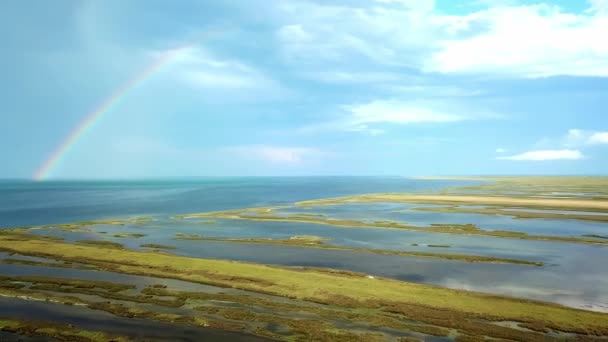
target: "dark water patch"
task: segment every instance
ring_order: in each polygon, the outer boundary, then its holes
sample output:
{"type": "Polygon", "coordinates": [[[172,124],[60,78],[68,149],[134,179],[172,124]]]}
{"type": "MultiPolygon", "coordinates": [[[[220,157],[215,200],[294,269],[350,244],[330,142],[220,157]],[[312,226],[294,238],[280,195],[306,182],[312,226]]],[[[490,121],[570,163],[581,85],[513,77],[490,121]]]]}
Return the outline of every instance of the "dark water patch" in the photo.
{"type": "Polygon", "coordinates": [[[119,318],[108,313],[77,306],[73,306],[8,298],[0,298],[0,317],[9,317],[14,319],[31,320],[44,320],[75,325],[86,330],[100,331],[142,339],[160,341],[181,341],[185,342],[206,341],[232,341],[247,342],[268,341],[268,339],[209,328],[199,328],[191,326],[165,323],[136,318],[119,318]]]}
{"type": "Polygon", "coordinates": [[[285,266],[308,267],[318,267],[336,269],[345,269],[349,266],[342,263],[331,261],[308,261],[302,260],[300,261],[293,261],[282,263],[281,265],[285,266]]]}
{"type": "Polygon", "coordinates": [[[424,275],[408,273],[409,274],[402,274],[396,275],[396,279],[412,282],[424,283],[427,279],[424,275]]]}
{"type": "Polygon", "coordinates": [[[0,331],[0,341],[3,342],[55,342],[59,340],[53,338],[47,337],[33,337],[25,336],[10,332],[2,331],[0,331]]]}

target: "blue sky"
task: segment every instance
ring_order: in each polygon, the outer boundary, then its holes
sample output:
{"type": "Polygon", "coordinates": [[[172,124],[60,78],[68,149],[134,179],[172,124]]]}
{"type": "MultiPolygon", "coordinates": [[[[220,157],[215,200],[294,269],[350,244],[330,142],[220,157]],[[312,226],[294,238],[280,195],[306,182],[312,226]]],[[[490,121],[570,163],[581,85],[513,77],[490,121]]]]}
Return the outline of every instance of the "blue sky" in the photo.
{"type": "Polygon", "coordinates": [[[448,175],[475,174],[608,174],[608,6],[608,1],[502,1],[324,0],[281,1],[277,0],[167,1],[162,0],[46,1],[0,1],[0,149],[2,178],[30,178],[75,126],[116,89],[166,54],[186,45],[169,62],[127,94],[84,135],[52,170],[51,178],[119,178],[185,176],[288,175],[448,175]]]}

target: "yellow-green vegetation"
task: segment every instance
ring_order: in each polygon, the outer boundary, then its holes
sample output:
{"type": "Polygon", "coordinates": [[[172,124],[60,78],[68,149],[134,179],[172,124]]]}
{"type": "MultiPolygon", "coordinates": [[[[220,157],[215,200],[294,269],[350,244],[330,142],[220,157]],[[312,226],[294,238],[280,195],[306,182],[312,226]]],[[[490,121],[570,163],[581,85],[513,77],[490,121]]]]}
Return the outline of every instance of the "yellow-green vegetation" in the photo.
{"type": "Polygon", "coordinates": [[[75,305],[84,306],[93,309],[107,312],[120,317],[132,318],[136,317],[172,323],[176,322],[207,326],[207,322],[203,319],[199,317],[185,316],[152,311],[144,309],[132,305],[127,305],[120,303],[114,303],[107,301],[102,302],[90,301],[74,296],[60,296],[46,291],[94,295],[100,296],[106,299],[113,299],[138,303],[143,303],[173,307],[177,307],[177,305],[170,306],[171,301],[164,301],[156,299],[148,299],[144,296],[128,296],[118,293],[98,291],[98,292],[81,288],[57,287],[43,285],[34,285],[29,289],[13,289],[0,286],[0,295],[6,297],[13,297],[26,298],[30,300],[60,303],[67,305],[75,305]]]}
{"type": "Polygon", "coordinates": [[[491,193],[504,194],[520,193],[527,196],[532,195],[554,197],[577,197],[584,195],[601,198],[608,198],[608,177],[594,176],[530,176],[526,177],[518,176],[504,177],[423,177],[427,179],[448,179],[461,180],[484,181],[485,183],[477,185],[456,187],[443,190],[451,192],[462,192],[481,191],[491,193]]]}
{"type": "MultiPolygon", "coordinates": [[[[379,254],[417,257],[428,258],[435,258],[471,262],[504,263],[538,266],[544,266],[542,262],[531,261],[515,259],[473,255],[423,252],[412,251],[392,250],[350,247],[330,244],[325,242],[330,239],[316,236],[296,236],[285,239],[259,238],[223,238],[203,237],[199,235],[193,237],[187,237],[175,238],[179,240],[192,240],[218,242],[243,243],[252,244],[278,245],[332,250],[348,251],[379,254]]],[[[428,247],[445,248],[449,248],[449,245],[437,245],[429,244],[428,247]]]]}
{"type": "MultiPolygon", "coordinates": [[[[265,215],[272,214],[275,210],[291,208],[287,206],[275,206],[273,207],[263,207],[251,208],[247,209],[247,214],[254,216],[257,215],[265,215]]],[[[178,215],[172,218],[179,219],[188,219],[201,218],[212,217],[214,216],[205,215],[205,213],[196,213],[192,214],[178,215]]],[[[232,212],[241,213],[243,209],[234,210],[222,211],[224,213],[234,213],[232,212]]],[[[310,214],[300,215],[306,217],[310,216],[310,214]]]]}
{"type": "Polygon", "coordinates": [[[518,208],[526,208],[556,210],[575,210],[608,212],[608,200],[580,198],[581,197],[569,198],[526,197],[487,195],[468,195],[462,194],[457,195],[441,194],[418,194],[396,193],[383,193],[379,194],[372,194],[323,199],[297,202],[296,206],[312,206],[357,203],[413,203],[447,205],[477,205],[494,206],[518,208]]]}
{"type": "Polygon", "coordinates": [[[147,236],[145,235],[147,234],[133,233],[116,233],[118,234],[114,234],[111,236],[118,238],[139,238],[147,236]]]}
{"type": "Polygon", "coordinates": [[[307,217],[327,217],[327,215],[326,214],[314,213],[297,213],[297,215],[307,217]]]}
{"type": "Polygon", "coordinates": [[[192,258],[159,253],[124,250],[97,246],[74,244],[33,238],[25,240],[20,235],[15,237],[8,233],[1,233],[0,238],[0,250],[11,253],[53,258],[58,260],[86,262],[107,271],[167,278],[240,289],[312,302],[354,310],[382,312],[404,319],[456,330],[463,334],[519,341],[551,341],[564,340],[541,333],[505,327],[492,323],[504,321],[518,322],[533,327],[571,333],[608,336],[608,314],[572,309],[557,305],[528,300],[508,298],[373,277],[348,272],[305,269],[294,269],[233,261],[192,258]]]}
{"type": "Polygon", "coordinates": [[[80,269],[95,269],[97,268],[87,265],[77,264],[70,262],[50,262],[27,260],[23,259],[9,258],[0,259],[0,264],[22,265],[26,266],[47,267],[63,268],[80,269]]]}
{"type": "Polygon", "coordinates": [[[297,236],[293,236],[289,238],[289,241],[298,242],[300,242],[304,244],[320,244],[331,239],[328,238],[308,235],[299,235],[297,236]]]}
{"type": "Polygon", "coordinates": [[[35,226],[16,227],[14,228],[2,228],[6,230],[9,229],[19,230],[20,231],[32,229],[49,229],[49,228],[73,231],[77,231],[83,228],[91,226],[102,225],[112,225],[123,226],[129,224],[141,224],[146,223],[152,221],[152,219],[148,217],[133,217],[135,218],[117,219],[97,220],[76,222],[72,223],[43,225],[35,226]]]}
{"type": "Polygon", "coordinates": [[[71,279],[45,276],[16,276],[14,277],[5,277],[5,279],[16,282],[25,282],[35,284],[45,284],[56,285],[60,287],[71,287],[81,289],[100,289],[111,292],[118,292],[135,288],[135,285],[119,284],[103,281],[71,279]]]}
{"type": "MultiPolygon", "coordinates": [[[[316,319],[291,319],[274,315],[256,313],[250,310],[202,306],[195,309],[210,315],[220,317],[234,321],[241,322],[260,322],[274,324],[278,324],[289,327],[291,333],[295,335],[296,341],[318,341],[371,342],[378,342],[385,341],[384,335],[379,333],[368,333],[358,334],[353,332],[332,328],[328,322],[316,319]]],[[[279,338],[282,336],[275,334],[267,334],[268,337],[279,338]]]]}
{"type": "Polygon", "coordinates": [[[608,236],[593,234],[586,234],[581,236],[587,237],[603,239],[608,239],[608,236]]]}
{"type": "Polygon", "coordinates": [[[145,248],[160,249],[168,249],[172,250],[177,248],[174,246],[165,245],[161,244],[150,243],[148,244],[141,244],[140,246],[145,248]]]}
{"type": "MultiPolygon", "coordinates": [[[[224,329],[242,331],[252,324],[257,327],[254,332],[260,335],[288,341],[329,341],[342,340],[341,336],[349,336],[345,341],[368,341],[373,337],[372,341],[383,341],[382,335],[365,333],[349,333],[334,327],[333,322],[337,320],[350,320],[363,326],[385,327],[439,336],[447,336],[449,332],[445,329],[429,325],[400,322],[393,314],[376,311],[371,313],[355,311],[349,308],[330,307],[303,301],[289,300],[278,297],[265,297],[219,293],[191,292],[169,290],[163,285],[153,285],[143,289],[140,295],[132,297],[112,292],[95,291],[87,288],[57,287],[37,283],[26,290],[10,290],[0,287],[0,296],[25,296],[37,300],[64,302],[66,297],[62,297],[52,294],[57,292],[74,293],[100,296],[106,299],[113,299],[138,303],[145,303],[173,308],[185,305],[206,305],[195,307],[199,314],[184,315],[164,312],[159,312],[135,306],[109,302],[93,302],[72,296],[66,303],[85,306],[93,309],[105,311],[121,317],[137,317],[166,322],[210,326],[224,329]],[[289,335],[279,335],[264,329],[260,329],[260,325],[279,324],[289,329],[289,335]],[[294,319],[290,316],[295,313],[299,315],[305,313],[315,319],[294,319]],[[252,311],[260,309],[271,310],[272,314],[260,314],[252,311]],[[53,292],[35,293],[31,290],[51,291],[53,292]],[[225,303],[230,303],[232,308],[225,308],[225,303]]],[[[67,284],[71,283],[70,279],[57,278],[55,282],[67,284]]],[[[15,278],[4,277],[11,281],[19,281],[15,278]]]]}
{"type": "Polygon", "coordinates": [[[50,337],[62,341],[99,342],[115,341],[116,342],[125,342],[132,341],[129,337],[118,336],[102,332],[90,331],[79,329],[70,324],[60,324],[52,322],[38,321],[31,321],[8,319],[0,319],[0,330],[31,337],[36,336],[50,337]]]}
{"type": "Polygon", "coordinates": [[[179,233],[175,233],[177,241],[178,240],[198,240],[202,238],[203,237],[199,234],[188,234],[177,232],[179,233]]]}
{"type": "MultiPolygon", "coordinates": [[[[541,212],[534,212],[518,210],[520,208],[515,208],[509,209],[493,207],[472,208],[457,206],[443,206],[439,207],[419,207],[408,209],[409,210],[429,212],[458,213],[492,215],[504,215],[514,217],[520,219],[536,219],[575,220],[593,221],[604,222],[608,222],[608,215],[604,215],[575,213],[563,213],[541,212]]],[[[405,212],[408,210],[398,211],[401,212],[405,212]]]]}
{"type": "Polygon", "coordinates": [[[92,245],[101,246],[105,247],[121,249],[124,247],[122,244],[114,242],[102,240],[78,240],[77,243],[92,245]]]}
{"type": "Polygon", "coordinates": [[[198,317],[186,316],[175,314],[171,314],[147,310],[136,307],[108,302],[95,302],[86,304],[89,308],[108,312],[121,317],[132,318],[136,317],[171,323],[188,323],[193,325],[208,326],[210,325],[207,321],[198,317]]]}
{"type": "MultiPolygon", "coordinates": [[[[122,293],[128,290],[134,290],[136,287],[130,284],[120,284],[102,281],[85,280],[66,278],[39,276],[22,276],[6,277],[6,276],[1,279],[2,288],[22,289],[23,286],[14,287],[9,285],[14,284],[23,285],[28,284],[27,293],[34,291],[47,291],[74,294],[81,294],[97,296],[107,299],[112,299],[136,303],[145,303],[158,305],[166,307],[180,307],[184,305],[184,301],[178,298],[169,300],[161,298],[156,298],[146,295],[134,295],[122,293]]],[[[86,300],[75,303],[89,304],[86,300]]]]}
{"type": "Polygon", "coordinates": [[[423,342],[423,340],[417,338],[407,337],[403,337],[399,339],[398,342],[423,342]]]}
{"type": "MultiPolygon", "coordinates": [[[[228,319],[233,323],[253,323],[278,324],[289,327],[290,332],[297,340],[332,341],[336,340],[336,333],[342,336],[345,332],[332,327],[331,321],[336,320],[350,321],[373,327],[389,327],[405,331],[411,331],[438,336],[447,336],[450,332],[445,329],[428,325],[401,322],[391,314],[378,311],[363,310],[359,311],[335,306],[321,305],[298,300],[282,301],[247,295],[234,295],[230,294],[174,291],[156,287],[148,287],[141,292],[148,295],[179,298],[184,301],[203,301],[205,305],[194,308],[212,318],[219,318],[228,319]],[[293,313],[298,314],[306,313],[311,319],[292,319],[293,313]],[[212,304],[216,302],[231,303],[230,307],[221,306],[217,307],[212,304]],[[255,311],[260,309],[273,314],[262,314],[255,311]]],[[[369,341],[369,339],[383,341],[381,337],[368,334],[351,334],[348,341],[369,341]]],[[[281,336],[270,334],[263,334],[266,336],[281,339],[281,336]]]]}
{"type": "MultiPolygon", "coordinates": [[[[202,217],[211,217],[227,219],[286,222],[297,222],[328,225],[340,227],[355,228],[371,228],[398,229],[430,233],[434,233],[487,236],[501,238],[509,238],[527,240],[552,241],[561,242],[580,243],[602,245],[608,245],[608,241],[603,241],[591,238],[548,235],[531,235],[524,232],[501,230],[483,230],[473,224],[431,224],[430,227],[423,227],[415,226],[405,223],[388,220],[380,220],[371,222],[348,219],[339,219],[327,217],[306,216],[302,216],[298,214],[292,215],[276,215],[272,208],[244,208],[246,209],[192,214],[188,215],[189,218],[202,217]]],[[[201,239],[200,235],[188,235],[177,233],[178,237],[196,240],[201,239]]],[[[338,199],[333,199],[333,201],[338,201],[338,199]]]]}

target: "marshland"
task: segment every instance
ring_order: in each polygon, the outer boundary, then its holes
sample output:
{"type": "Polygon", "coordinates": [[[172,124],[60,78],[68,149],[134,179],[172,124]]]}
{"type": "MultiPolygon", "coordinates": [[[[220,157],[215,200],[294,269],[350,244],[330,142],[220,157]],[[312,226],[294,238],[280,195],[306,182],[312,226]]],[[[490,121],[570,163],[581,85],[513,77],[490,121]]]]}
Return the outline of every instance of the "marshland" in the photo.
{"type": "MultiPolygon", "coordinates": [[[[374,178],[386,192],[354,194],[351,190],[326,188],[325,196],[305,191],[315,179],[297,179],[281,186],[300,190],[280,192],[285,195],[266,199],[263,182],[244,196],[225,188],[227,199],[214,204],[199,187],[214,186],[213,181],[180,184],[187,195],[196,190],[200,210],[160,209],[140,203],[136,210],[102,203],[91,204],[108,208],[109,215],[65,222],[60,208],[27,221],[20,215],[0,229],[0,294],[4,309],[0,313],[3,334],[33,338],[79,339],[86,341],[151,339],[151,334],[135,328],[158,324],[166,328],[154,340],[190,340],[182,331],[187,331],[197,338],[244,340],[395,341],[471,341],[485,338],[520,341],[605,340],[608,330],[608,271],[601,261],[608,256],[608,245],[604,239],[606,221],[601,217],[605,203],[600,191],[608,185],[606,178],[591,178],[595,198],[553,194],[575,192],[572,186],[562,190],[562,182],[542,181],[543,189],[515,196],[500,194],[501,179],[454,180],[374,178]],[[489,187],[497,193],[476,194],[489,187]],[[16,315],[7,308],[20,308],[16,315]]],[[[577,179],[578,191],[590,192],[585,183],[577,179]]],[[[155,191],[140,185],[137,191],[155,191]]],[[[95,184],[89,191],[104,190],[95,184]]]]}

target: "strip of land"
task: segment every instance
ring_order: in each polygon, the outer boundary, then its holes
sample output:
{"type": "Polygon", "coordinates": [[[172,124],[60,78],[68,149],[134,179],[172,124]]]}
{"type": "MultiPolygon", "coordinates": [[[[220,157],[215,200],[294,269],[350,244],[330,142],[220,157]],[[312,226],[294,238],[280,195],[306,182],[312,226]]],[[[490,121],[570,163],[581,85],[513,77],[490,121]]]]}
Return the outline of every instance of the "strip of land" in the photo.
{"type": "Polygon", "coordinates": [[[487,336],[518,341],[553,341],[564,340],[540,333],[540,331],[557,331],[596,336],[608,336],[608,314],[573,309],[537,301],[509,298],[411,283],[381,278],[376,278],[350,272],[313,269],[295,269],[240,262],[184,257],[167,254],[125,250],[95,246],[70,244],[63,242],[32,238],[2,232],[0,236],[0,251],[94,265],[101,270],[113,272],[175,279],[238,289],[296,299],[355,310],[369,310],[392,314],[425,323],[457,330],[463,334],[474,336],[487,336]],[[499,326],[491,323],[501,321],[519,322],[533,328],[534,332],[499,326]]]}
{"type": "MultiPolygon", "coordinates": [[[[218,238],[198,236],[179,236],[175,240],[192,240],[216,242],[223,242],[253,244],[275,245],[321,249],[370,253],[386,255],[392,255],[413,257],[432,258],[471,262],[514,264],[534,266],[543,266],[544,262],[522,260],[518,259],[473,255],[446,253],[439,253],[412,251],[377,249],[352,247],[329,244],[324,239],[313,236],[297,236],[287,239],[255,238],[218,238]]],[[[443,245],[429,245],[429,247],[450,247],[443,245]]]]}
{"type": "Polygon", "coordinates": [[[371,203],[375,202],[398,203],[413,203],[428,204],[451,205],[476,205],[542,209],[557,210],[595,211],[608,212],[608,200],[585,199],[579,198],[538,198],[506,196],[474,195],[438,195],[394,193],[386,193],[384,194],[373,194],[321,199],[297,202],[296,206],[311,206],[341,204],[352,203],[371,203]]]}
{"type": "Polygon", "coordinates": [[[578,237],[547,235],[530,235],[524,232],[501,230],[484,230],[473,224],[432,224],[428,227],[415,226],[400,222],[388,220],[371,221],[362,221],[347,219],[337,219],[319,215],[285,214],[280,215],[274,212],[275,208],[264,207],[259,208],[248,208],[236,210],[201,213],[178,216],[177,219],[188,219],[206,217],[240,220],[269,221],[280,222],[295,222],[328,225],[349,228],[368,228],[397,229],[430,233],[436,233],[462,235],[471,235],[529,240],[563,242],[601,245],[608,246],[608,241],[589,237],[578,237]]]}
{"type": "Polygon", "coordinates": [[[54,224],[34,226],[8,227],[0,228],[1,229],[6,230],[8,229],[16,231],[22,231],[34,229],[59,229],[69,231],[78,231],[86,227],[101,225],[121,226],[130,225],[128,224],[138,225],[147,223],[153,221],[153,219],[148,217],[135,217],[133,218],[115,219],[97,220],[68,223],[54,224]]]}
{"type": "Polygon", "coordinates": [[[442,192],[457,193],[488,193],[508,195],[511,194],[518,194],[528,196],[534,196],[568,198],[576,198],[581,197],[603,199],[608,199],[608,177],[602,176],[481,176],[449,177],[441,176],[443,177],[418,177],[422,179],[478,181],[482,184],[455,187],[442,189],[442,192]]]}
{"type": "Polygon", "coordinates": [[[502,215],[514,217],[520,219],[542,219],[565,220],[577,220],[601,222],[608,222],[608,215],[570,213],[535,212],[519,210],[517,210],[522,208],[514,208],[510,209],[491,207],[474,208],[455,206],[438,206],[436,207],[418,207],[404,210],[399,212],[407,212],[408,210],[430,212],[457,213],[491,215],[502,215]]]}

